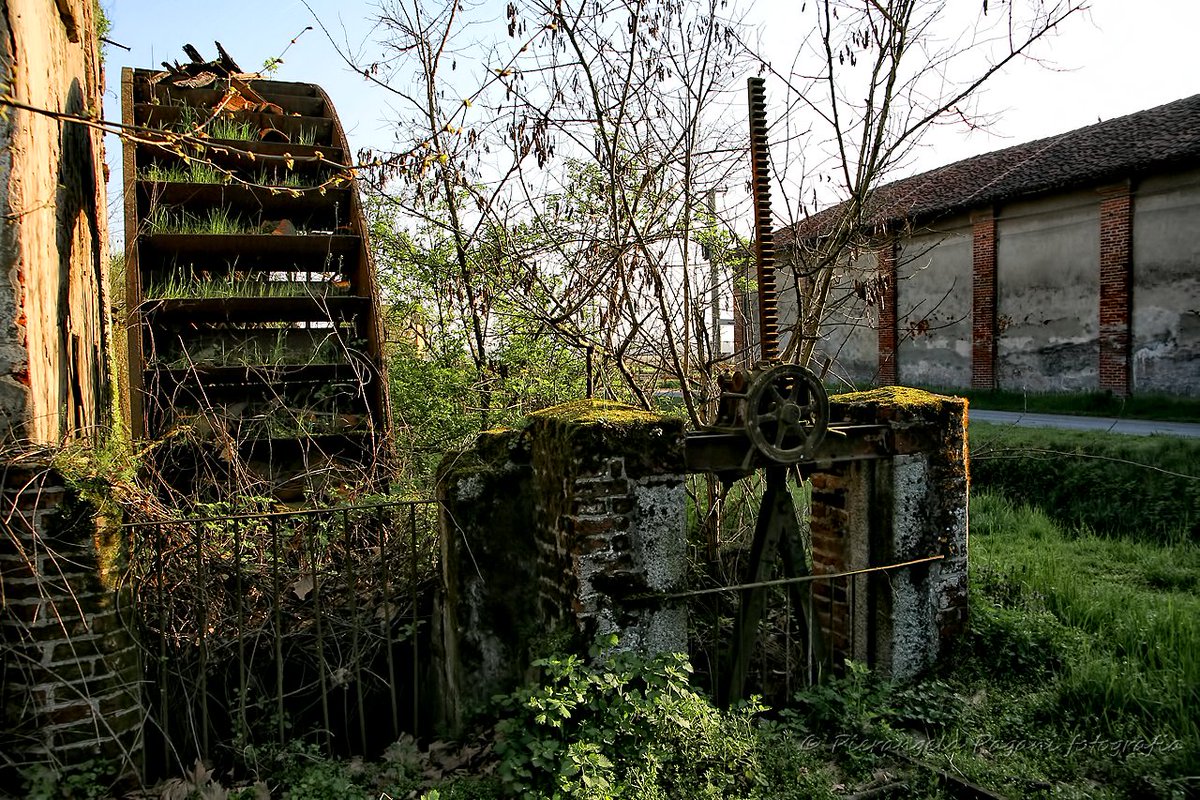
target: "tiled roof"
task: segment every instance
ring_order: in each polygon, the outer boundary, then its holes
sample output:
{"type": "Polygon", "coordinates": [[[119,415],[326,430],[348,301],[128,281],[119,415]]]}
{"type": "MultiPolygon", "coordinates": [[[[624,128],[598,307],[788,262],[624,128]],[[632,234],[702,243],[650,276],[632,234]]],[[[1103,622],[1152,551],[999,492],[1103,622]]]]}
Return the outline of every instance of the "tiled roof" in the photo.
{"type": "MultiPolygon", "coordinates": [[[[1175,167],[1200,164],[1200,94],[1181,100],[1058,135],[967,159],[880,187],[870,199],[864,221],[870,228],[901,220],[928,219],[1041,194],[1103,184],[1175,167]]],[[[805,219],[784,234],[785,238],[818,236],[837,219],[840,205],[805,219]]]]}

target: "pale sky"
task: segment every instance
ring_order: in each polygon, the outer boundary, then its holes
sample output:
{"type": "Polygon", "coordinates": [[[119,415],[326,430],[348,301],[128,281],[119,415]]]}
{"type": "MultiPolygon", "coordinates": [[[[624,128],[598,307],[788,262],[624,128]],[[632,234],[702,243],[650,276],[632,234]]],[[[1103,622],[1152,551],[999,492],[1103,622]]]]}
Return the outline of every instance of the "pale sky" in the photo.
{"type": "MultiPolygon", "coordinates": [[[[1054,68],[1023,62],[988,86],[978,110],[998,117],[989,132],[968,131],[963,127],[938,129],[908,169],[910,173],[1145,109],[1200,92],[1195,36],[1200,27],[1199,0],[1093,0],[1090,13],[1072,18],[1040,53],[1054,68]]],[[[106,116],[119,120],[120,67],[156,67],[163,59],[186,60],[180,46],[191,42],[206,56],[215,56],[214,40],[219,40],[245,70],[256,69],[287,46],[290,39],[315,20],[301,0],[101,0],[111,19],[110,39],[133,48],[131,52],[107,47],[106,116]]],[[[318,83],[328,92],[346,129],[352,149],[389,146],[388,100],[345,66],[319,29],[305,33],[288,52],[276,78],[318,83]]],[[[309,0],[328,28],[355,46],[366,38],[377,3],[354,0],[309,0]]],[[[786,48],[787,18],[798,11],[801,0],[770,0],[755,8],[772,14],[768,46],[786,48]]],[[[110,142],[108,156],[115,180],[119,174],[119,147],[110,142]]],[[[980,0],[947,0],[976,9],[980,0]]],[[[772,61],[787,61],[783,54],[772,61]]]]}

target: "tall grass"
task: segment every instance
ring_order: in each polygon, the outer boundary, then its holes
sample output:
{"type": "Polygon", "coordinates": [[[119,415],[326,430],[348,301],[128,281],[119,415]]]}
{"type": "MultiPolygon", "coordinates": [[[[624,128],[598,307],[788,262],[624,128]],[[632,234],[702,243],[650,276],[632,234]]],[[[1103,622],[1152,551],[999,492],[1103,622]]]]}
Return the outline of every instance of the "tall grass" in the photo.
{"type": "Polygon", "coordinates": [[[972,497],[972,553],[973,581],[988,603],[1033,615],[1049,611],[1065,628],[1059,653],[1045,652],[1045,658],[1061,660],[1062,670],[1056,686],[1059,713],[1074,724],[1113,736],[1172,737],[1185,745],[1185,758],[1194,766],[1200,765],[1200,601],[1200,546],[1187,542],[1165,545],[1114,537],[1098,537],[1085,530],[1067,533],[1044,513],[994,494],[982,493],[972,497]],[[1070,630],[1083,635],[1068,638],[1070,630]]]}
{"type": "Polygon", "coordinates": [[[1025,392],[1006,390],[977,390],[960,388],[928,387],[930,391],[963,397],[969,400],[972,408],[1031,413],[1045,413],[1187,422],[1200,422],[1200,399],[1170,395],[1141,394],[1123,398],[1108,392],[1025,392]]]}
{"type": "Polygon", "coordinates": [[[1020,428],[972,422],[970,428],[972,486],[1005,496],[1017,503],[1034,502],[1069,531],[1084,526],[1098,533],[1151,541],[1174,542],[1183,540],[1200,541],[1200,439],[1162,436],[1127,436],[1102,433],[1020,428]]]}
{"type": "Polygon", "coordinates": [[[165,165],[154,163],[143,169],[139,174],[139,179],[144,181],[172,183],[221,184],[229,183],[232,179],[226,172],[206,162],[191,159],[187,164],[177,164],[165,165]]]}
{"type": "Polygon", "coordinates": [[[327,297],[347,295],[348,285],[332,281],[311,281],[267,280],[261,275],[254,277],[233,274],[219,275],[211,277],[197,277],[176,273],[172,273],[150,286],[148,296],[155,299],[212,299],[252,297],[261,298],[327,297]]]}
{"type": "Polygon", "coordinates": [[[212,138],[235,141],[253,141],[258,139],[259,131],[257,126],[248,120],[240,120],[230,115],[221,114],[208,125],[208,133],[212,138]]]}
{"type": "Polygon", "coordinates": [[[253,224],[224,208],[216,207],[203,214],[195,214],[182,210],[171,210],[160,206],[153,210],[146,220],[150,234],[247,234],[260,232],[253,224]]]}

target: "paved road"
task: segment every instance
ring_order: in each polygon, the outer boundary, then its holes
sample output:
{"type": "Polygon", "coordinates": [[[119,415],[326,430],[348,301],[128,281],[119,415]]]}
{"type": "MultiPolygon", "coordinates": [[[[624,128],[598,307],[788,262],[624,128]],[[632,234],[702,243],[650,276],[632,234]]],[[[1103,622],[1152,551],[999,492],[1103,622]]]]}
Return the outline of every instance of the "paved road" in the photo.
{"type": "Polygon", "coordinates": [[[971,409],[969,415],[971,420],[999,424],[1006,424],[1027,427],[1046,427],[1073,430],[1097,430],[1134,435],[1162,434],[1186,437],[1200,437],[1200,424],[1194,423],[1163,422],[1095,417],[981,410],[971,409]]]}

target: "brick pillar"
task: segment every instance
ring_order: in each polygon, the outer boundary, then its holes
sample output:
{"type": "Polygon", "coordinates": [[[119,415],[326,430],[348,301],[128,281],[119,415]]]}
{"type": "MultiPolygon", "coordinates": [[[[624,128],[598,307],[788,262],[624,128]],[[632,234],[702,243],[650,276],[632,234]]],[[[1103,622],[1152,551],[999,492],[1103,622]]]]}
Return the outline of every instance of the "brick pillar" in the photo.
{"type": "MultiPolygon", "coordinates": [[[[850,496],[851,488],[859,483],[857,475],[861,468],[857,463],[828,468],[811,476],[812,495],[811,500],[810,534],[815,574],[829,574],[845,572],[856,566],[850,538],[845,535],[851,515],[850,508],[855,504],[850,496]]],[[[814,581],[812,588],[812,612],[827,652],[832,655],[835,669],[839,669],[847,657],[860,657],[853,650],[853,624],[847,579],[814,581]]]]}
{"type": "Polygon", "coordinates": [[[996,293],[997,287],[996,264],[996,222],[993,208],[971,214],[973,234],[973,293],[972,316],[972,367],[971,388],[990,390],[996,388],[995,370],[996,358],[996,293]]]}
{"type": "Polygon", "coordinates": [[[465,711],[517,686],[525,678],[531,660],[545,654],[551,637],[584,653],[598,635],[616,634],[619,648],[648,653],[687,652],[687,612],[681,601],[656,601],[637,596],[681,590],[686,571],[686,496],[682,422],[606,401],[585,400],[535,413],[522,430],[484,433],[470,449],[446,457],[438,477],[444,589],[440,602],[439,711],[442,723],[457,729],[465,711]]]}
{"type": "Polygon", "coordinates": [[[835,670],[848,658],[861,661],[891,679],[909,679],[933,664],[964,629],[967,617],[967,543],[968,539],[965,401],[911,390],[881,389],[831,398],[831,420],[856,425],[886,425],[889,458],[856,461],[819,470],[812,475],[811,536],[815,574],[832,574],[941,556],[936,560],[899,569],[815,582],[813,607],[835,670]]]}
{"type": "Polygon", "coordinates": [[[898,339],[897,334],[897,286],[896,239],[889,236],[886,243],[878,252],[878,270],[881,289],[878,330],[878,371],[877,384],[882,385],[895,385],[898,381],[897,356],[898,339]]]}
{"type": "Polygon", "coordinates": [[[1111,391],[1118,396],[1126,396],[1130,390],[1131,369],[1130,364],[1132,289],[1132,199],[1130,183],[1126,182],[1101,189],[1100,214],[1099,383],[1099,389],[1111,391]]]}
{"type": "Polygon", "coordinates": [[[9,465],[0,484],[0,516],[7,532],[0,540],[0,611],[0,748],[12,760],[0,767],[0,786],[6,782],[5,769],[39,762],[67,768],[97,757],[114,759],[121,770],[136,773],[141,757],[142,729],[146,716],[140,700],[141,671],[137,646],[124,617],[131,611],[128,592],[113,589],[116,543],[102,546],[106,534],[97,530],[92,507],[80,502],[48,468],[27,469],[9,465]]]}

